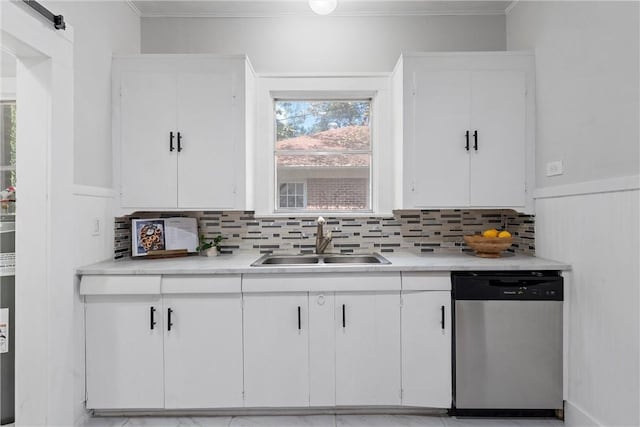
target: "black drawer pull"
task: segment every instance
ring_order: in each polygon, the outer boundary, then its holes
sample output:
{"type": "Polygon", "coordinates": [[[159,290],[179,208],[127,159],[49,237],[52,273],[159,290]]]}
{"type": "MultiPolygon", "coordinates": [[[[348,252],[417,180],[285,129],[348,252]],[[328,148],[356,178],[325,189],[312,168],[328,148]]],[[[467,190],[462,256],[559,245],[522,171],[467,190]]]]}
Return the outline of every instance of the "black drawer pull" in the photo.
{"type": "Polygon", "coordinates": [[[346,311],[345,304],[343,304],[342,307],[342,327],[345,328],[346,328],[346,311]]]}
{"type": "Polygon", "coordinates": [[[298,330],[301,330],[301,307],[299,306],[297,307],[298,323],[298,330]]]}
{"type": "Polygon", "coordinates": [[[155,317],[154,315],[156,310],[152,305],[150,308],[150,329],[153,330],[155,325],[156,325],[155,317]]]}
{"type": "Polygon", "coordinates": [[[171,130],[170,135],[170,152],[173,152],[175,148],[174,147],[174,142],[173,144],[174,138],[174,134],[171,130]]]}
{"type": "Polygon", "coordinates": [[[444,331],[445,328],[445,307],[443,304],[441,307],[441,326],[444,331]]]}
{"type": "Polygon", "coordinates": [[[467,130],[465,135],[466,139],[466,146],[465,144],[466,151],[469,151],[470,147],[469,136],[470,132],[467,130]]]}
{"type": "Polygon", "coordinates": [[[177,148],[178,152],[181,152],[183,148],[182,147],[181,143],[182,137],[180,132],[177,132],[177,148]]]}
{"type": "Polygon", "coordinates": [[[478,132],[476,129],[474,132],[474,147],[475,151],[478,151],[478,132]]]}
{"type": "Polygon", "coordinates": [[[172,316],[173,310],[170,308],[168,308],[168,315],[167,330],[170,332],[173,325],[172,320],[172,316]]]}

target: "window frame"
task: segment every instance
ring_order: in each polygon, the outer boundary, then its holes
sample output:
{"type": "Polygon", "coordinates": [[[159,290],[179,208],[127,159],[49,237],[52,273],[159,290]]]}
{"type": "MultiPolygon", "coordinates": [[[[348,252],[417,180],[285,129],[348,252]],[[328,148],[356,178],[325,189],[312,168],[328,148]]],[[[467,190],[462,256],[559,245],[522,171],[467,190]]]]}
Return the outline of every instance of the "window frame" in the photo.
{"type": "Polygon", "coordinates": [[[373,182],[374,156],[373,131],[375,118],[373,110],[374,100],[372,96],[360,97],[353,96],[348,98],[342,97],[337,97],[333,98],[328,95],[319,99],[309,96],[292,98],[290,97],[274,97],[272,100],[272,114],[273,126],[272,145],[273,149],[272,153],[273,161],[273,184],[276,192],[274,201],[273,210],[274,214],[283,213],[306,213],[331,215],[354,214],[373,214],[373,182]],[[305,177],[304,182],[304,208],[284,208],[280,207],[279,198],[279,192],[277,158],[278,155],[289,155],[293,156],[300,155],[331,155],[334,154],[351,154],[355,155],[360,154],[369,155],[370,159],[367,176],[368,180],[368,207],[365,209],[341,210],[314,210],[310,211],[306,209],[307,203],[307,187],[306,182],[309,177],[305,177]],[[277,138],[277,130],[275,124],[276,120],[275,115],[277,101],[307,101],[311,102],[318,101],[333,101],[337,102],[346,101],[363,101],[369,103],[369,150],[324,151],[276,150],[277,138]]]}
{"type": "Polygon", "coordinates": [[[395,198],[401,188],[401,177],[394,171],[399,170],[402,161],[401,138],[397,138],[394,125],[397,120],[392,103],[402,101],[397,95],[392,96],[392,81],[389,73],[353,73],[335,74],[310,73],[306,74],[258,74],[255,88],[256,92],[255,129],[250,130],[255,136],[255,143],[249,155],[248,166],[253,172],[250,178],[253,183],[253,207],[256,218],[290,217],[294,215],[298,218],[313,218],[319,215],[345,217],[391,217],[396,204],[395,198]],[[275,141],[275,122],[273,118],[273,102],[275,98],[283,99],[302,98],[315,100],[330,99],[363,99],[372,98],[371,115],[379,119],[370,122],[372,156],[370,184],[371,188],[371,211],[314,211],[276,212],[275,163],[272,159],[275,141]]]}

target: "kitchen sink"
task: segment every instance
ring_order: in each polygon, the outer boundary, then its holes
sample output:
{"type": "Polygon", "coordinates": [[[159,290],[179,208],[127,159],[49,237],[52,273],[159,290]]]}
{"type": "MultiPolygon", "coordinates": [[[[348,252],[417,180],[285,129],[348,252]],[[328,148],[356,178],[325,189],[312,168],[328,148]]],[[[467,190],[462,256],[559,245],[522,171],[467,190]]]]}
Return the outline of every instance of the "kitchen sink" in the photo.
{"type": "Polygon", "coordinates": [[[319,264],[319,257],[299,256],[274,256],[270,255],[261,261],[261,265],[289,265],[312,264],[319,264]]]}
{"type": "Polygon", "coordinates": [[[342,256],[328,256],[323,258],[324,263],[331,264],[335,263],[344,264],[384,264],[389,262],[385,259],[380,256],[372,255],[365,255],[349,256],[346,255],[342,256]]]}
{"type": "Polygon", "coordinates": [[[375,264],[380,265],[387,264],[391,264],[387,259],[376,253],[359,255],[345,254],[284,255],[272,255],[268,254],[261,257],[250,265],[254,267],[273,266],[289,266],[312,265],[345,264],[359,265],[366,264],[375,264]]]}

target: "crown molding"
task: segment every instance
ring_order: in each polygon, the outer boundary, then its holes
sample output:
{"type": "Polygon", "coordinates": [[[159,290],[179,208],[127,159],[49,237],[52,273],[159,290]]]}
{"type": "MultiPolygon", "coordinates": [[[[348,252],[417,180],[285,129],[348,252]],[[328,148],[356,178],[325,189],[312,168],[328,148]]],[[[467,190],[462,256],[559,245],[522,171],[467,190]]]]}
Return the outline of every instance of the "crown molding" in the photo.
{"type": "Polygon", "coordinates": [[[294,17],[317,17],[322,18],[345,17],[395,17],[418,16],[505,16],[505,11],[418,11],[404,11],[400,12],[378,11],[340,12],[335,12],[328,16],[319,16],[311,11],[307,12],[282,12],[260,13],[200,13],[196,14],[192,13],[142,13],[138,16],[142,18],[271,18],[294,17]]]}
{"type": "Polygon", "coordinates": [[[510,13],[515,7],[519,2],[521,0],[514,0],[509,4],[508,4],[504,11],[505,15],[509,15],[510,13]]]}
{"type": "Polygon", "coordinates": [[[139,8],[137,7],[133,1],[134,0],[125,0],[125,2],[138,17],[143,17],[143,15],[139,8]]]}

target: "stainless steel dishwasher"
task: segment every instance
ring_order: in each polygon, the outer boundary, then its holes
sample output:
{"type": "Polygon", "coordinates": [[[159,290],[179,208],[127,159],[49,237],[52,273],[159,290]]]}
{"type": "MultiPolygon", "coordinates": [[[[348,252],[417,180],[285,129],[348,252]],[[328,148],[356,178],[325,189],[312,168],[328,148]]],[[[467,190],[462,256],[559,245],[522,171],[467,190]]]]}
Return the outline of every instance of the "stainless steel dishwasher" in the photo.
{"type": "Polygon", "coordinates": [[[546,271],[524,271],[520,272],[461,272],[452,274],[454,309],[453,369],[454,399],[452,411],[455,415],[469,415],[552,416],[563,408],[563,326],[563,279],[558,272],[546,271]]]}

